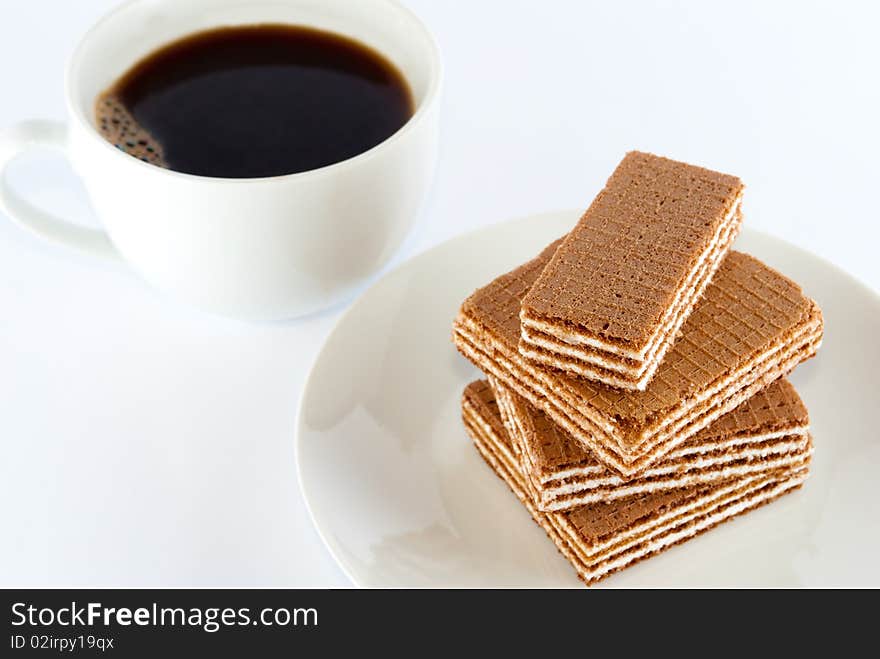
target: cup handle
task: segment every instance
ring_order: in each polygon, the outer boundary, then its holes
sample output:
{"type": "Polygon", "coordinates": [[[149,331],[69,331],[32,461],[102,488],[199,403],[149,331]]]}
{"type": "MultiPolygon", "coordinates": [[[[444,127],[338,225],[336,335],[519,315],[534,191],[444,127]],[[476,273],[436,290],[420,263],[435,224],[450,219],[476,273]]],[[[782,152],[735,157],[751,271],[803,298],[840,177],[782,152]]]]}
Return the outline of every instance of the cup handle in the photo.
{"type": "Polygon", "coordinates": [[[59,151],[67,158],[68,147],[66,126],[58,121],[32,120],[19,123],[0,134],[0,208],[21,226],[46,240],[73,248],[80,252],[108,260],[121,260],[119,253],[103,231],[86,228],[56,217],[36,207],[14,191],[5,176],[6,167],[18,155],[31,148],[49,148],[59,151]]]}

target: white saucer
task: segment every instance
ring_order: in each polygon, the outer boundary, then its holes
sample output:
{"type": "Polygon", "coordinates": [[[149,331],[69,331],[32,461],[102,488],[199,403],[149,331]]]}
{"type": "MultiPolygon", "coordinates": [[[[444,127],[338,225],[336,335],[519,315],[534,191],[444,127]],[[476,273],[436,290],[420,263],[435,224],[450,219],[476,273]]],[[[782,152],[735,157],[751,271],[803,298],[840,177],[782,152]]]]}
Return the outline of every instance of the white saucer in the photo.
{"type": "MultiPolygon", "coordinates": [[[[538,253],[541,248],[570,229],[580,213],[563,212],[520,219],[459,237],[416,257],[372,286],[344,315],[321,351],[303,393],[298,417],[297,454],[300,484],[315,524],[331,553],[355,584],[363,586],[578,586],[574,571],[509,490],[481,460],[461,424],[459,402],[463,386],[480,375],[451,345],[451,323],[460,304],[473,290],[538,253]]],[[[880,537],[880,432],[878,428],[880,361],[880,297],[833,266],[778,239],[745,229],[735,248],[752,253],[796,280],[824,309],[827,336],[819,356],[798,368],[791,378],[810,409],[815,446],[812,474],[802,490],[604,580],[606,586],[880,586],[880,563],[876,559],[880,537]]]]}

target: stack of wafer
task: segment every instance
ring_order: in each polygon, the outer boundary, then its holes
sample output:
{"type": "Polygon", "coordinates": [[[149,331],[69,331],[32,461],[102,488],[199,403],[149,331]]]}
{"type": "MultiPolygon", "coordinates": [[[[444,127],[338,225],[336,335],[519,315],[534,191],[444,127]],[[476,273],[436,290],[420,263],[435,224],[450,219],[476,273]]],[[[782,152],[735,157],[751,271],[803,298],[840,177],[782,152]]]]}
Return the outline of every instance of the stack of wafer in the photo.
{"type": "Polygon", "coordinates": [[[626,156],[572,231],[524,264],[488,283],[465,300],[454,323],[453,338],[458,350],[484,372],[486,378],[467,385],[461,402],[464,425],[482,456],[512,490],[588,584],[800,487],[807,475],[813,449],[807,410],[785,375],[818,351],[824,329],[820,309],[794,282],[749,255],[731,250],[742,220],[743,185],[736,177],[635,151],[626,156]]]}

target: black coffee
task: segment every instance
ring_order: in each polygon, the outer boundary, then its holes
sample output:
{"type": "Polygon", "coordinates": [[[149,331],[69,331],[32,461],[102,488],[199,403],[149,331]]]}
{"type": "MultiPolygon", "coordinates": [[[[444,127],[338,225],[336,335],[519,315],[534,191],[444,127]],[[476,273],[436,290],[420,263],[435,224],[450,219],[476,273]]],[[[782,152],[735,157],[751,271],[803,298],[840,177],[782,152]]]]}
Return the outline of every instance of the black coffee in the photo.
{"type": "Polygon", "coordinates": [[[219,29],[198,33],[166,46],[138,63],[97,100],[96,117],[101,134],[117,147],[140,159],[181,172],[214,177],[247,178],[274,176],[307,171],[348,159],[378,145],[402,127],[413,114],[413,102],[407,82],[388,59],[365,45],[336,34],[302,27],[270,24],[219,29]]]}

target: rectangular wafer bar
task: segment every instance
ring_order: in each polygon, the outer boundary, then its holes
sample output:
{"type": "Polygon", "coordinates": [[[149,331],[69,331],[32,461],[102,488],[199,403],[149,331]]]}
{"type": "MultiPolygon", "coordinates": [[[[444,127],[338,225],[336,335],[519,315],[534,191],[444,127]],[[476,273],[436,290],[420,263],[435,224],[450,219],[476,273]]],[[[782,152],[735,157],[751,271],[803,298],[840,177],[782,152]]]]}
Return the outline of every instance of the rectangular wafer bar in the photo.
{"type": "Polygon", "coordinates": [[[503,385],[481,381],[470,384],[471,394],[487,401],[496,400],[507,432],[519,455],[523,478],[537,508],[543,511],[564,511],[582,505],[726,480],[788,467],[800,462],[808,442],[809,420],[807,411],[794,388],[786,379],[780,379],[717,420],[634,479],[627,481],[598,462],[593,455],[546,416],[503,385]]]}
{"type": "Polygon", "coordinates": [[[644,390],[735,239],[741,223],[742,182],[735,177],[645,153],[631,152],[623,159],[602,190],[554,254],[521,302],[521,352],[527,359],[616,387],[635,390],[644,390]]]}
{"type": "Polygon", "coordinates": [[[538,524],[543,528],[562,554],[575,568],[580,579],[589,585],[613,573],[689,539],[725,521],[756,508],[800,487],[807,476],[812,447],[809,443],[799,464],[772,472],[736,478],[718,483],[649,494],[635,495],[608,503],[587,504],[566,512],[542,512],[534,506],[519,466],[511,440],[507,435],[497,407],[466,389],[462,401],[462,413],[465,427],[483,458],[514,492],[538,524]]]}
{"type": "Polygon", "coordinates": [[[821,342],[823,327],[821,311],[794,282],[750,256],[732,250],[682,329],[682,333],[645,391],[625,391],[546,368],[524,358],[517,349],[520,335],[519,308],[523,299],[558,246],[556,242],[535,259],[494,280],[465,300],[454,323],[453,339],[458,349],[481,369],[530,402],[587,447],[599,461],[626,477],[634,477],[712,422],[815,354],[821,342]]]}

